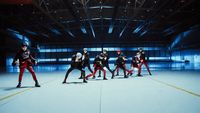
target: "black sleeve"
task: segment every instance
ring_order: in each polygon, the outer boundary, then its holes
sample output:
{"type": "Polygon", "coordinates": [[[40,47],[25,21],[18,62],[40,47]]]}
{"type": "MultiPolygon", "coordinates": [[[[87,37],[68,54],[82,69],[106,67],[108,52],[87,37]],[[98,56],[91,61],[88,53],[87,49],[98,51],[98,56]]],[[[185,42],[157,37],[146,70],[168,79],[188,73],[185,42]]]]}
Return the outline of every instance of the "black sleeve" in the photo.
{"type": "Polygon", "coordinates": [[[106,56],[108,61],[110,58],[108,54],[106,56]]]}
{"type": "Polygon", "coordinates": [[[36,60],[31,54],[29,50],[29,57],[32,61],[36,61],[36,60]]]}
{"type": "Polygon", "coordinates": [[[97,58],[95,58],[93,62],[93,64],[96,64],[97,58]]]}
{"type": "Polygon", "coordinates": [[[75,62],[76,57],[77,56],[73,55],[71,61],[71,62],[75,62]]]}

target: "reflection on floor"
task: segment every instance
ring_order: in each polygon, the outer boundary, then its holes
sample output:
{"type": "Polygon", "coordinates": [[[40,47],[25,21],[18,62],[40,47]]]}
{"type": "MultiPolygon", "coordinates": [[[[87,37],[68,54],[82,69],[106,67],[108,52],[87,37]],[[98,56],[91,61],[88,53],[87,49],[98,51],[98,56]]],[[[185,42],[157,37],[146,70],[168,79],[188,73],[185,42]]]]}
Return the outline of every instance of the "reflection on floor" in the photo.
{"type": "MultiPolygon", "coordinates": [[[[152,71],[153,76],[149,76],[146,71],[143,71],[143,77],[136,77],[135,75],[126,79],[124,79],[122,75],[118,76],[114,79],[110,79],[111,75],[108,71],[108,80],[102,80],[102,78],[90,79],[89,78],[88,83],[82,83],[82,80],[79,80],[80,72],[74,70],[70,75],[68,79],[68,84],[61,84],[65,74],[65,71],[46,72],[37,72],[37,76],[42,87],[38,88],[33,87],[34,83],[29,73],[25,73],[22,84],[23,88],[17,89],[15,87],[17,83],[18,73],[5,73],[0,75],[0,113],[69,113],[200,113],[200,81],[200,70],[179,70],[181,71],[173,70],[168,70],[156,70],[152,71]]],[[[85,73],[89,73],[88,71],[85,73]]]]}
{"type": "MultiPolygon", "coordinates": [[[[200,63],[183,63],[167,62],[150,62],[149,65],[150,69],[153,70],[200,70],[200,63]]],[[[69,67],[69,65],[58,65],[54,64],[56,65],[39,65],[34,67],[35,69],[35,71],[40,72],[58,71],[64,71],[68,69],[69,67]]],[[[7,72],[19,72],[19,68],[17,66],[15,67],[10,66],[6,68],[7,72]]],[[[110,64],[111,69],[114,69],[114,64],[110,64]]],[[[127,67],[130,68],[130,64],[127,64],[127,67]]],[[[145,69],[147,68],[143,67],[144,70],[147,70],[145,69]]],[[[93,67],[93,65],[90,66],[93,67]]]]}

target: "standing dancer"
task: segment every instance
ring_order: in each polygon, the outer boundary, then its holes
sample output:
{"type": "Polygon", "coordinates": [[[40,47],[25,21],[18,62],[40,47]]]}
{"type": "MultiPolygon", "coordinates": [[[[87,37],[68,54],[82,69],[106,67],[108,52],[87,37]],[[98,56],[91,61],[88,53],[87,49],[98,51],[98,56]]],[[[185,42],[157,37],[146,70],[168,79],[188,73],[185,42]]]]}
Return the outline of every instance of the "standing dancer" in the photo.
{"type": "MultiPolygon", "coordinates": [[[[118,56],[115,64],[115,69],[112,71],[115,72],[118,68],[121,68],[124,72],[124,78],[128,78],[128,75],[126,75],[126,70],[129,74],[129,70],[127,70],[126,65],[127,64],[125,64],[127,59],[126,58],[120,50],[117,51],[118,56]]],[[[111,79],[115,78],[114,77],[114,72],[112,76],[111,79]]]]}
{"type": "MultiPolygon", "coordinates": [[[[109,58],[110,58],[106,49],[103,49],[103,53],[100,54],[103,56],[102,62],[103,66],[107,68],[110,72],[113,76],[113,74],[114,72],[110,69],[109,64],[109,58]]],[[[101,77],[101,71],[99,69],[99,76],[97,77],[101,77]]]]}
{"type": "MultiPolygon", "coordinates": [[[[83,64],[83,68],[87,67],[92,74],[93,72],[90,65],[90,60],[89,53],[85,47],[83,50],[83,58],[82,56],[83,64]]],[[[81,79],[83,78],[83,75],[82,75],[78,78],[81,79]]]]}
{"type": "Polygon", "coordinates": [[[139,50],[137,54],[139,54],[140,58],[139,56],[140,60],[140,62],[141,62],[139,66],[139,71],[138,76],[141,76],[141,71],[142,65],[146,65],[145,66],[150,76],[151,75],[152,75],[150,71],[149,67],[147,63],[147,61],[145,57],[145,51],[144,53],[143,48],[138,48],[138,50],[139,50]]]}
{"type": "Polygon", "coordinates": [[[30,52],[27,48],[28,44],[27,46],[27,43],[22,43],[21,46],[20,50],[19,50],[14,58],[12,65],[13,66],[15,66],[17,64],[17,60],[19,60],[19,66],[20,70],[19,74],[18,85],[15,87],[20,88],[21,86],[22,79],[25,69],[29,69],[28,70],[31,74],[33,78],[33,79],[35,82],[35,87],[40,87],[40,86],[37,79],[36,75],[32,66],[32,65],[36,65],[37,63],[36,64],[36,59],[35,59],[31,56],[30,52]]]}

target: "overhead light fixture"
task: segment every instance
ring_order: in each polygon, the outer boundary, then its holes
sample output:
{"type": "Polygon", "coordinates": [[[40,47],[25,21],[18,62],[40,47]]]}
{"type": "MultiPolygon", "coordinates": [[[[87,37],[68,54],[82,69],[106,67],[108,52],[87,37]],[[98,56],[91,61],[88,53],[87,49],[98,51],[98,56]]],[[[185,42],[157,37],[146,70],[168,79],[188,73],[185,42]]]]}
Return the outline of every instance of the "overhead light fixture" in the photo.
{"type": "Polygon", "coordinates": [[[139,35],[142,36],[147,33],[147,30],[146,30],[139,35]]]}
{"type": "Polygon", "coordinates": [[[112,21],[111,24],[109,27],[108,33],[111,34],[113,32],[113,28],[114,26],[112,21]]]}
{"type": "Polygon", "coordinates": [[[81,30],[84,34],[88,34],[87,33],[86,29],[84,25],[81,26],[81,30]]]}

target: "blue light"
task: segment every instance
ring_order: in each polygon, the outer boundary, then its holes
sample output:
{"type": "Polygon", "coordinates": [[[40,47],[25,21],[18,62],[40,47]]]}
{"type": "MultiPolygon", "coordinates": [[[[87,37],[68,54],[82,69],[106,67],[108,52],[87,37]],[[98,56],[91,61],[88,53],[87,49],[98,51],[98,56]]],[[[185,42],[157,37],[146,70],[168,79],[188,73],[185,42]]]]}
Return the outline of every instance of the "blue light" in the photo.
{"type": "Polygon", "coordinates": [[[73,37],[75,37],[73,33],[70,31],[68,31],[69,35],[73,37]]]}
{"type": "Polygon", "coordinates": [[[61,58],[57,60],[61,62],[66,61],[71,61],[71,58],[61,58]]]}
{"type": "Polygon", "coordinates": [[[33,35],[37,35],[38,34],[34,32],[29,30],[25,30],[26,32],[33,35]]]}
{"type": "Polygon", "coordinates": [[[138,33],[143,27],[143,25],[141,25],[137,27],[133,32],[134,33],[138,33]]]}
{"type": "Polygon", "coordinates": [[[9,28],[6,30],[13,33],[19,33],[19,32],[9,28]]]}
{"type": "Polygon", "coordinates": [[[125,26],[124,28],[121,32],[119,36],[120,37],[121,37],[126,28],[125,26]]]}
{"type": "Polygon", "coordinates": [[[102,48],[88,48],[88,51],[102,51],[102,48]]]}
{"type": "MultiPolygon", "coordinates": [[[[144,51],[151,51],[160,50],[164,50],[166,48],[160,47],[142,47],[144,51]]],[[[133,51],[138,51],[138,47],[135,47],[131,48],[127,48],[128,50],[133,51]]]]}
{"type": "Polygon", "coordinates": [[[48,35],[43,33],[41,35],[47,38],[48,38],[48,35]]]}
{"type": "Polygon", "coordinates": [[[91,22],[90,26],[94,39],[96,37],[95,34],[92,24],[91,22]]]}
{"type": "Polygon", "coordinates": [[[113,8],[113,6],[106,6],[100,5],[102,6],[93,6],[89,7],[89,9],[93,9],[106,8],[113,8]]]}
{"type": "Polygon", "coordinates": [[[68,48],[64,48],[50,49],[43,49],[43,48],[38,51],[40,52],[72,52],[73,50],[74,49],[68,48]]]}
{"type": "Polygon", "coordinates": [[[110,35],[113,31],[113,22],[111,22],[111,26],[110,24],[108,32],[110,35]]]}
{"type": "Polygon", "coordinates": [[[149,60],[170,60],[170,57],[149,57],[149,60]]]}
{"type": "Polygon", "coordinates": [[[184,32],[183,33],[183,37],[188,37],[186,36],[190,35],[193,30],[189,30],[184,32]]]}
{"type": "Polygon", "coordinates": [[[177,43],[181,40],[181,36],[179,34],[175,39],[171,45],[171,49],[172,48],[177,44],[179,44],[177,43]]]}
{"type": "Polygon", "coordinates": [[[57,29],[51,29],[52,32],[58,35],[62,35],[61,34],[57,29]]]}
{"type": "Polygon", "coordinates": [[[54,58],[50,59],[51,58],[47,59],[39,59],[36,61],[41,62],[47,62],[58,61],[54,58]]]}
{"type": "Polygon", "coordinates": [[[17,38],[21,40],[23,40],[23,36],[19,34],[14,34],[16,37],[17,38]]]}
{"type": "Polygon", "coordinates": [[[81,31],[85,34],[87,34],[86,28],[83,26],[81,26],[81,31]]]}
{"type": "Polygon", "coordinates": [[[29,46],[29,40],[26,36],[19,34],[19,32],[8,28],[7,30],[11,33],[14,37],[15,38],[22,40],[22,41],[27,43],[29,46]]]}
{"type": "Polygon", "coordinates": [[[75,36],[71,31],[67,29],[68,30],[65,30],[70,36],[75,37],[75,36]]]}
{"type": "Polygon", "coordinates": [[[183,32],[177,35],[174,40],[171,44],[171,48],[175,47],[175,45],[176,45],[184,38],[188,37],[188,35],[190,35],[193,30],[190,30],[183,32]]]}
{"type": "Polygon", "coordinates": [[[147,30],[146,30],[139,35],[142,36],[147,33],[147,30]]]}

